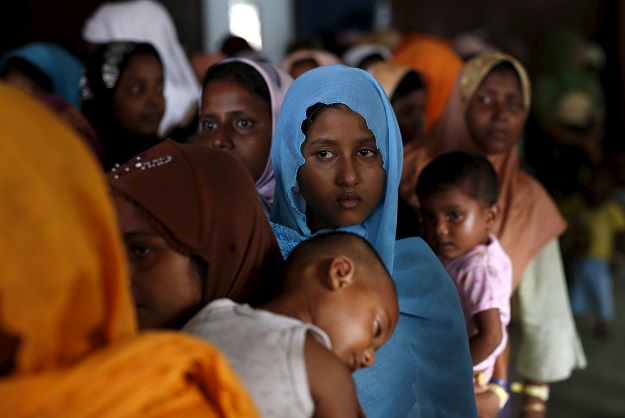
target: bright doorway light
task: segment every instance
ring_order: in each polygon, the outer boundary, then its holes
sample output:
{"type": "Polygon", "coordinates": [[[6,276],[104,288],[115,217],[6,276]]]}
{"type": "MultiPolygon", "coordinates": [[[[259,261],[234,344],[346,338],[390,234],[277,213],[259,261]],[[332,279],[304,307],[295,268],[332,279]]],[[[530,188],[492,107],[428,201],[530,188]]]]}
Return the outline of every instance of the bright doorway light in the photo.
{"type": "Polygon", "coordinates": [[[261,23],[259,9],[257,5],[252,1],[246,0],[229,0],[228,6],[229,20],[229,29],[232,34],[243,38],[255,49],[259,51],[262,49],[261,23]]]}

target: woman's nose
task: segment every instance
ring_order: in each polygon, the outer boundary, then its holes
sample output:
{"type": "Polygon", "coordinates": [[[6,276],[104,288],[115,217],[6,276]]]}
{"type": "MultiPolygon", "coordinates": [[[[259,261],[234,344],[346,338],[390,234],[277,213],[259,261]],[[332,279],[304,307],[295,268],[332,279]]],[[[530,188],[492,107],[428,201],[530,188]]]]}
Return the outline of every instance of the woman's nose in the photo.
{"type": "Polygon", "coordinates": [[[208,143],[211,146],[216,149],[224,150],[228,150],[234,148],[233,144],[232,137],[230,133],[226,127],[220,127],[210,135],[208,143]]]}
{"type": "Polygon", "coordinates": [[[352,187],[356,185],[359,181],[357,168],[355,163],[349,158],[345,158],[342,162],[340,167],[339,180],[340,185],[346,187],[352,187]]]}
{"type": "Polygon", "coordinates": [[[502,120],[507,119],[509,110],[504,102],[495,101],[494,106],[494,110],[493,117],[497,120],[502,120]]]}

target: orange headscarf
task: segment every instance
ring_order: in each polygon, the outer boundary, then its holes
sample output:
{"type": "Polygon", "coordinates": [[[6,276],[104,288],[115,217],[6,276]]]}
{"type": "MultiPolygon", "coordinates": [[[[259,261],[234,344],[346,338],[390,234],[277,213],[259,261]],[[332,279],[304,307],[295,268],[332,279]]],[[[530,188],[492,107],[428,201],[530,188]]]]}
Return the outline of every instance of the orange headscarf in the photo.
{"type": "Polygon", "coordinates": [[[158,333],[137,336],[134,310],[131,303],[127,266],[103,176],[93,155],[70,127],[34,99],[14,88],[0,83],[0,148],[5,159],[0,168],[0,227],[2,234],[0,241],[0,364],[3,368],[0,378],[0,416],[20,417],[43,416],[83,417],[178,416],[181,411],[186,416],[257,416],[256,410],[241,384],[215,348],[191,337],[174,334],[158,333]]]}
{"type": "MultiPolygon", "coordinates": [[[[555,204],[541,184],[519,167],[518,149],[515,147],[502,153],[488,155],[499,176],[499,203],[501,210],[501,215],[494,231],[513,262],[514,289],[528,264],[546,244],[563,233],[566,228],[566,224],[555,204]]],[[[529,77],[523,66],[514,57],[498,52],[488,52],[474,58],[466,63],[456,82],[447,107],[439,122],[425,139],[421,148],[407,151],[410,155],[405,158],[405,164],[400,191],[411,202],[415,202],[414,190],[420,172],[429,161],[443,153],[458,150],[481,152],[474,142],[466,121],[466,110],[477,89],[495,66],[502,62],[511,62],[520,78],[526,115],[530,108],[531,92],[529,77]]]]}
{"type": "Polygon", "coordinates": [[[404,34],[402,41],[393,52],[393,56],[390,61],[395,64],[407,66],[419,72],[424,78],[428,94],[428,101],[426,111],[426,122],[424,133],[428,133],[440,117],[449,99],[456,78],[463,65],[462,60],[454,51],[447,40],[431,35],[419,33],[404,34]]]}

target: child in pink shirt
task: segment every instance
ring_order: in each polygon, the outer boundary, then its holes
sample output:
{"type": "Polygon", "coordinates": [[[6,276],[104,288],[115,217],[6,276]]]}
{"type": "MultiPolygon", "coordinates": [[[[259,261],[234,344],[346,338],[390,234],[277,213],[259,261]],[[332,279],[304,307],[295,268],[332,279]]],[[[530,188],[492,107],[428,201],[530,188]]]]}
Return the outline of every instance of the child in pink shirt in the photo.
{"type": "Polygon", "coordinates": [[[490,232],[499,215],[497,175],[489,160],[481,155],[460,151],[441,155],[430,163],[420,174],[416,191],[420,204],[420,215],[423,237],[437,254],[448,273],[456,284],[465,316],[476,385],[486,387],[487,383],[494,383],[507,389],[505,383],[497,381],[490,382],[496,357],[505,349],[508,337],[506,329],[510,319],[510,299],[512,288],[512,272],[511,261],[494,235],[490,232]]]}

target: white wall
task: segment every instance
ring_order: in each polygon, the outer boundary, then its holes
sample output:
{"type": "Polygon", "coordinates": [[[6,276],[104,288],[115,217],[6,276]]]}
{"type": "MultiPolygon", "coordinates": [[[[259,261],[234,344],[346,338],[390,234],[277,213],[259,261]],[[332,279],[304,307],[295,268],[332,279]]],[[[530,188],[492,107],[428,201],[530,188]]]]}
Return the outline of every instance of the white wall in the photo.
{"type": "MultiPolygon", "coordinates": [[[[275,64],[280,65],[288,45],[294,37],[294,19],[293,0],[249,0],[258,6],[261,22],[261,31],[263,46],[262,53],[275,64]]],[[[228,9],[228,0],[202,0],[202,17],[203,43],[208,51],[218,51],[224,38],[229,34],[228,9]]]]}

